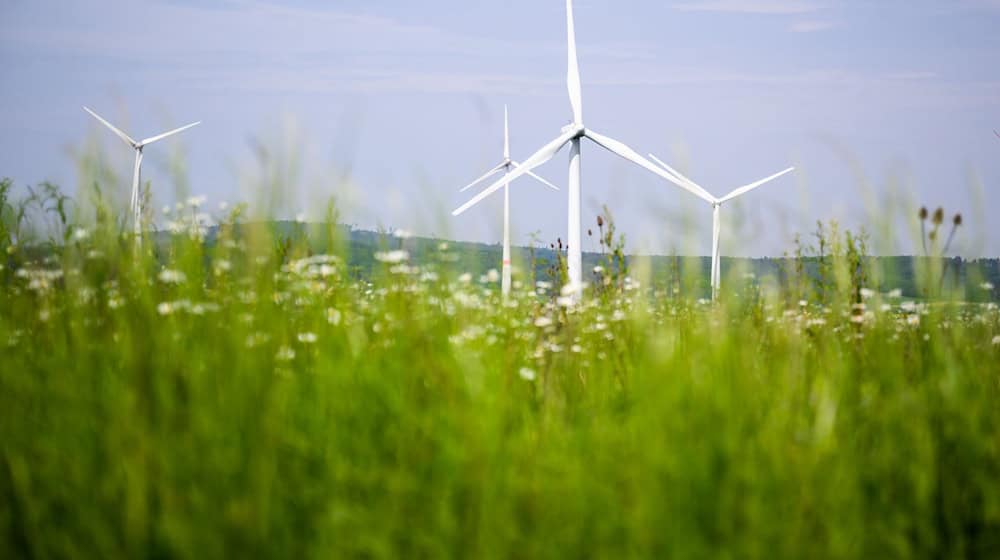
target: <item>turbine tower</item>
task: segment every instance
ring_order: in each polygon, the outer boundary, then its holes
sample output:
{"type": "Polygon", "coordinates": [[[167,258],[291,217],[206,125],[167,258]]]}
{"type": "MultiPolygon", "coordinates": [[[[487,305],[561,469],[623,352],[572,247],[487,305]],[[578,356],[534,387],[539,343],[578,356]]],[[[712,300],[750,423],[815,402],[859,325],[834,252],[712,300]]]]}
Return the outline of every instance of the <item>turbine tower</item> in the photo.
{"type": "Polygon", "coordinates": [[[712,195],[699,185],[679,173],[654,155],[649,153],[651,158],[679,180],[687,183],[695,190],[691,191],[711,205],[713,209],[712,251],[711,268],[711,283],[713,300],[717,299],[719,294],[721,275],[720,237],[721,231],[720,211],[723,204],[761,186],[794,170],[794,167],[786,169],[780,172],[750,184],[740,187],[721,197],[716,197],[712,195]]]}
{"type": "MultiPolygon", "coordinates": [[[[509,222],[510,204],[509,183],[503,183],[504,195],[503,242],[502,267],[502,294],[505,296],[509,294],[511,286],[510,226],[509,222]]],[[[512,168],[516,168],[522,165],[510,158],[510,151],[508,113],[506,105],[504,111],[504,134],[503,157],[500,163],[485,174],[458,192],[463,192],[491,177],[502,170],[508,174],[512,168]]],[[[525,173],[553,190],[559,190],[557,186],[529,171],[525,173]]]]}
{"type": "Polygon", "coordinates": [[[130,205],[132,216],[134,232],[138,240],[141,233],[141,221],[142,211],[139,190],[143,152],[143,148],[148,145],[200,124],[201,120],[164,133],[138,141],[133,139],[122,131],[114,126],[84,105],[83,109],[112,131],[135,151],[135,160],[130,205]]]}
{"type": "Polygon", "coordinates": [[[585,137],[611,152],[642,167],[679,187],[697,194],[687,183],[664,171],[623,143],[586,128],[583,123],[582,92],[576,45],[572,0],[566,0],[568,57],[567,85],[573,121],[561,130],[561,134],[499,180],[452,213],[456,216],[464,212],[481,200],[515,179],[550,160],[566,145],[570,145],[568,180],[568,253],[567,257],[570,289],[578,301],[582,290],[581,173],[581,141],[585,137]]]}

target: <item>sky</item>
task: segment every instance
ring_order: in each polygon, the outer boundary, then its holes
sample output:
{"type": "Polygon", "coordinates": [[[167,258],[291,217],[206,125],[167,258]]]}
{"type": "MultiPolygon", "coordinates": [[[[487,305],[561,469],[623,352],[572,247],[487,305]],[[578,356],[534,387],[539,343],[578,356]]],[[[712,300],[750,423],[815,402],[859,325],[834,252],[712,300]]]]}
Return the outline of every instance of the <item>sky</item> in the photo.
{"type": "MultiPolygon", "coordinates": [[[[282,216],[319,219],[332,196],[343,222],[367,229],[403,229],[422,235],[496,243],[501,239],[502,198],[497,195],[457,218],[449,215],[475,191],[456,192],[501,160],[504,104],[509,106],[513,157],[522,160],[556,136],[571,116],[566,90],[565,3],[561,0],[454,1],[184,0],[0,0],[0,173],[23,185],[52,180],[83,199],[75,156],[89,143],[98,143],[118,178],[110,188],[125,205],[131,172],[132,151],[82,110],[85,104],[135,137],[146,137],[198,119],[202,125],[146,149],[143,166],[158,208],[193,194],[207,197],[208,205],[256,200],[252,187],[267,173],[279,178],[282,216]]],[[[915,211],[921,204],[963,214],[965,224],[952,253],[970,257],[1000,255],[1000,140],[992,131],[1000,126],[1000,0],[577,0],[575,7],[586,127],[624,142],[643,155],[652,151],[717,196],[792,165],[797,171],[724,206],[722,253],[741,256],[779,256],[823,219],[870,231],[875,253],[913,253],[915,211]]],[[[592,144],[583,144],[583,222],[587,227],[606,204],[631,252],[709,254],[712,210],[706,203],[592,144]]],[[[566,195],[522,179],[511,189],[513,242],[566,239],[566,195]]],[[[567,150],[536,171],[562,188],[566,183],[567,150]]]]}

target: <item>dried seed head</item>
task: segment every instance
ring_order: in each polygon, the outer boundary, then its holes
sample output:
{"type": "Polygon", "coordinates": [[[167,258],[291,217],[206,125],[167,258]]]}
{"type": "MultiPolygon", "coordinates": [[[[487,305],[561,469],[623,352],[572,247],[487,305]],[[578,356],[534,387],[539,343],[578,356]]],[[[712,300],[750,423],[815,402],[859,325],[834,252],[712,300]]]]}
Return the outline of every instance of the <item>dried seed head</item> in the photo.
{"type": "Polygon", "coordinates": [[[962,216],[959,212],[954,216],[953,221],[953,223],[955,227],[961,226],[962,224],[962,216]]]}
{"type": "Polygon", "coordinates": [[[587,233],[588,236],[592,236],[592,230],[588,228],[587,233]]]}
{"type": "Polygon", "coordinates": [[[943,208],[939,207],[935,211],[933,215],[933,222],[935,225],[939,225],[943,223],[944,219],[944,213],[943,208]]]}
{"type": "Polygon", "coordinates": [[[603,227],[604,223],[604,220],[602,216],[600,215],[597,216],[597,221],[598,227],[603,227]]]}
{"type": "Polygon", "coordinates": [[[926,220],[928,217],[928,212],[927,208],[922,206],[919,212],[919,216],[921,220],[926,220]]]}
{"type": "Polygon", "coordinates": [[[933,230],[929,232],[928,236],[931,242],[932,241],[933,242],[936,238],[937,231],[933,230]]]}

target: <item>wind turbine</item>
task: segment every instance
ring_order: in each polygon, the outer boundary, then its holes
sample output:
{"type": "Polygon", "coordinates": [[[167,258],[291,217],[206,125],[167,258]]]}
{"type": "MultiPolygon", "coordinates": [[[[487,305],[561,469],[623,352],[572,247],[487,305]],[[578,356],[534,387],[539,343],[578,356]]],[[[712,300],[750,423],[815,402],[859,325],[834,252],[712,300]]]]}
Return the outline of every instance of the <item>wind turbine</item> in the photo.
{"type": "Polygon", "coordinates": [[[794,170],[792,167],[760,180],[738,188],[721,197],[716,197],[712,195],[699,185],[679,173],[654,155],[649,153],[649,156],[678,179],[689,184],[693,189],[694,194],[709,203],[713,209],[713,225],[711,275],[712,297],[718,299],[721,276],[721,257],[719,252],[721,227],[720,212],[722,204],[749,192],[794,170]]]}
{"type": "Polygon", "coordinates": [[[135,151],[135,160],[130,205],[130,211],[132,215],[134,231],[137,239],[141,233],[141,202],[139,194],[139,189],[143,148],[148,145],[202,123],[198,121],[164,133],[138,141],[133,139],[122,131],[114,126],[84,105],[83,109],[112,131],[135,151]]]}
{"type": "Polygon", "coordinates": [[[623,143],[585,128],[583,118],[581,82],[577,54],[572,0],[566,0],[568,57],[567,85],[573,117],[572,123],[562,128],[560,135],[537,151],[520,166],[515,168],[451,214],[457,216],[505,185],[551,159],[566,145],[570,145],[568,184],[568,261],[569,283],[575,298],[579,299],[582,288],[581,176],[581,141],[585,137],[606,149],[689,191],[696,192],[692,187],[653,164],[623,143]]]}
{"type": "MultiPolygon", "coordinates": [[[[510,204],[509,183],[503,183],[504,195],[503,249],[502,260],[502,295],[508,295],[511,287],[511,268],[509,220],[510,204]]],[[[501,162],[485,174],[460,190],[459,192],[463,192],[491,177],[502,170],[508,174],[512,168],[521,167],[519,163],[510,158],[510,150],[508,116],[507,106],[505,104],[504,119],[504,135],[503,158],[501,162]]],[[[528,170],[526,174],[537,180],[550,188],[559,191],[558,187],[528,170]]]]}

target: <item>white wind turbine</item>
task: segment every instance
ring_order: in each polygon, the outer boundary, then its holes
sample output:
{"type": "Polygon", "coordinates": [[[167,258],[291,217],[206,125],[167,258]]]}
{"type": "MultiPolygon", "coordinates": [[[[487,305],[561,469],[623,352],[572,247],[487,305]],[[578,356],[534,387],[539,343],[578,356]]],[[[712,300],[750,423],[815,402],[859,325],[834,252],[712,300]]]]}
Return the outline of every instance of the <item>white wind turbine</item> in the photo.
{"type": "MultiPolygon", "coordinates": [[[[503,295],[509,294],[511,283],[510,231],[509,220],[510,204],[509,183],[503,183],[504,195],[503,242],[502,267],[502,279],[501,286],[503,295]]],[[[513,168],[521,167],[519,163],[510,158],[510,150],[508,116],[508,111],[505,105],[504,118],[504,135],[503,158],[501,162],[485,174],[463,188],[458,192],[463,192],[501,171],[508,173],[513,168]]],[[[528,170],[526,174],[537,180],[552,189],[559,190],[555,185],[528,170]]]]}
{"type": "Polygon", "coordinates": [[[572,123],[564,127],[558,137],[540,149],[519,166],[452,213],[457,216],[508,183],[553,158],[566,144],[570,144],[568,188],[568,267],[570,288],[578,299],[582,286],[581,179],[581,140],[585,137],[612,152],[685,189],[697,193],[692,187],[658,167],[621,142],[599,134],[586,128],[583,123],[581,82],[577,57],[572,0],[566,0],[567,16],[568,67],[567,84],[573,116],[572,123]]]}
{"type": "Polygon", "coordinates": [[[713,223],[711,275],[712,298],[716,299],[719,294],[721,275],[721,258],[719,250],[721,229],[720,213],[721,205],[761,186],[794,170],[792,167],[760,180],[738,188],[721,197],[716,197],[712,195],[699,185],[679,173],[654,155],[649,153],[651,158],[679,180],[688,183],[693,189],[695,195],[709,203],[713,209],[713,223]]]}
{"type": "Polygon", "coordinates": [[[137,238],[141,233],[141,202],[139,192],[141,165],[143,154],[143,148],[148,145],[200,124],[201,120],[164,133],[138,141],[133,139],[122,131],[114,126],[84,105],[83,109],[111,130],[128,145],[135,150],[135,160],[130,205],[132,216],[134,231],[137,238]]]}

